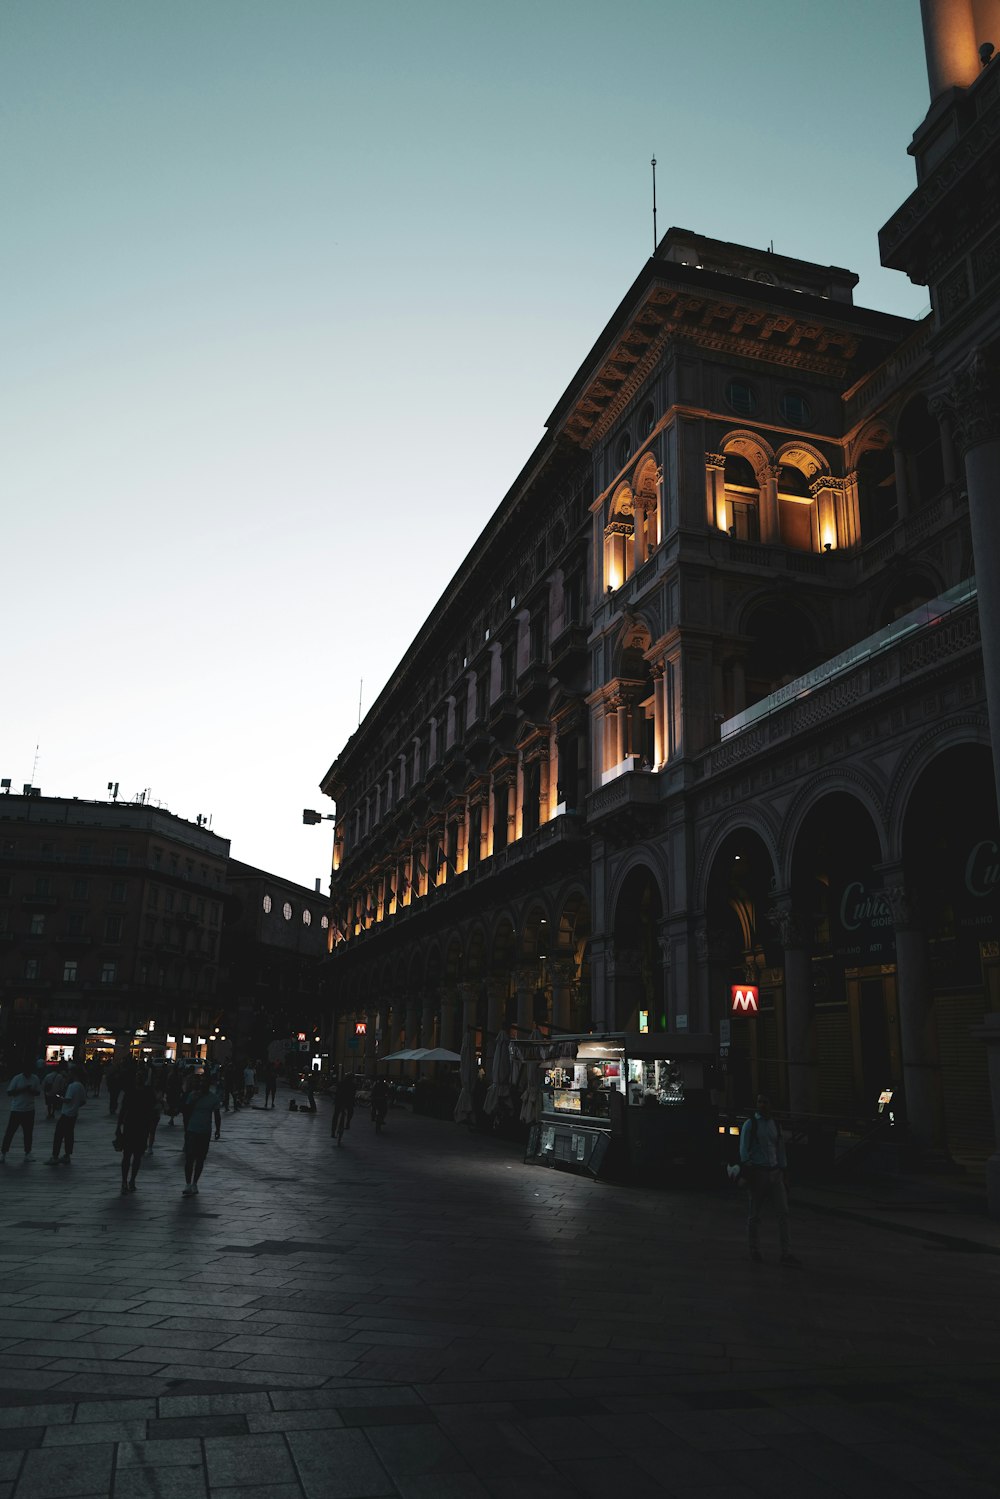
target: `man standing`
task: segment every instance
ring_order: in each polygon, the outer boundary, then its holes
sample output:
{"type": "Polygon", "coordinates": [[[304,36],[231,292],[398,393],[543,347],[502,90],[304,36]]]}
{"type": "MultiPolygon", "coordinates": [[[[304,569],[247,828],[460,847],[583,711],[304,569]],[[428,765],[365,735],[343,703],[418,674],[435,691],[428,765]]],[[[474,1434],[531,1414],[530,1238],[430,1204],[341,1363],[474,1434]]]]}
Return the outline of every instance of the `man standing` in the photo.
{"type": "Polygon", "coordinates": [[[277,1077],[277,1067],[273,1061],[268,1061],[265,1068],[265,1110],[269,1105],[274,1108],[275,1104],[277,1077]]]}
{"type": "Polygon", "coordinates": [[[24,1062],[24,1070],[12,1078],[6,1090],[11,1100],[10,1113],[0,1152],[0,1163],[4,1162],[17,1128],[22,1129],[25,1161],[30,1160],[35,1116],[35,1099],[41,1094],[41,1085],[38,1077],[33,1070],[29,1055],[24,1062]]]}
{"type": "Polygon", "coordinates": [[[80,1109],[87,1103],[87,1091],[81,1079],[79,1067],[71,1066],[69,1074],[70,1080],[62,1097],[62,1105],[55,1129],[51,1158],[45,1163],[54,1166],[58,1164],[61,1148],[65,1145],[65,1163],[70,1164],[73,1152],[76,1123],[80,1109]]]}
{"type": "Polygon", "coordinates": [[[63,1093],[67,1083],[67,1076],[61,1063],[56,1067],[49,1070],[44,1074],[42,1085],[48,1120],[53,1120],[56,1115],[59,1099],[63,1093]]]}
{"type": "Polygon", "coordinates": [[[257,1079],[255,1070],[249,1059],[243,1071],[244,1095],[244,1105],[249,1106],[256,1091],[257,1079]]]}
{"type": "Polygon", "coordinates": [[[764,1095],[758,1095],[755,1114],[743,1124],[740,1136],[740,1159],[748,1188],[748,1233],[750,1257],[754,1263],[761,1263],[763,1258],[759,1247],[759,1223],[762,1209],[770,1203],[777,1215],[782,1266],[797,1267],[801,1262],[790,1253],[789,1222],[786,1175],[787,1163],[784,1140],[780,1125],[772,1116],[769,1099],[764,1095]]]}

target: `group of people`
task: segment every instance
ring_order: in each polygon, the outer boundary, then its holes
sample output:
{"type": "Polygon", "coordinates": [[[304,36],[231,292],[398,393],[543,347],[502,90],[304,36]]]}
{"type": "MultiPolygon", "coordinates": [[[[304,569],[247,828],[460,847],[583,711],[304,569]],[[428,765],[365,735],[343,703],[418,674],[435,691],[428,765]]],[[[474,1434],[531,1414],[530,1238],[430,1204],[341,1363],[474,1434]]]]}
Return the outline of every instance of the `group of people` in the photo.
{"type": "MultiPolygon", "coordinates": [[[[152,1152],[160,1119],[165,1115],[171,1128],[179,1114],[184,1131],[185,1196],[197,1195],[212,1137],[221,1139],[221,1113],[249,1106],[258,1089],[258,1070],[249,1061],[244,1068],[235,1063],[209,1070],[184,1069],[175,1064],[155,1066],[132,1062],[105,1068],[66,1063],[47,1068],[28,1059],[6,1086],[11,1108],[0,1151],[2,1165],[20,1132],[26,1161],[31,1160],[37,1101],[44,1102],[47,1119],[55,1125],[48,1166],[72,1164],[77,1118],[90,1097],[98,1097],[106,1074],[109,1113],[115,1117],[114,1145],[121,1158],[121,1195],[137,1191],[137,1178],[144,1156],[152,1152]]],[[[278,1069],[273,1062],[259,1068],[265,1091],[265,1108],[275,1108],[278,1069]]]]}

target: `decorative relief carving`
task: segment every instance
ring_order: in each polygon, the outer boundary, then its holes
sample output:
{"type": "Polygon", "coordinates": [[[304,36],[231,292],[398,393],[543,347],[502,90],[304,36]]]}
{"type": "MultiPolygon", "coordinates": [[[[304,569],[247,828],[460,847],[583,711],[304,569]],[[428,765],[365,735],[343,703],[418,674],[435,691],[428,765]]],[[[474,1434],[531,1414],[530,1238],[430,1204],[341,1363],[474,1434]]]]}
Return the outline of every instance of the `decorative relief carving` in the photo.
{"type": "Polygon", "coordinates": [[[947,319],[967,302],[971,292],[967,267],[961,263],[939,284],[937,302],[942,319],[947,319]]]}
{"type": "Polygon", "coordinates": [[[936,416],[947,415],[952,418],[957,442],[963,456],[972,448],[1000,437],[1000,383],[996,369],[987,359],[982,350],[977,348],[962,365],[955,370],[948,381],[931,394],[929,403],[936,416]]]}
{"type": "Polygon", "coordinates": [[[778,902],[766,912],[767,917],[777,929],[783,948],[787,950],[806,946],[808,938],[806,929],[792,905],[791,901],[784,900],[778,902]]]}

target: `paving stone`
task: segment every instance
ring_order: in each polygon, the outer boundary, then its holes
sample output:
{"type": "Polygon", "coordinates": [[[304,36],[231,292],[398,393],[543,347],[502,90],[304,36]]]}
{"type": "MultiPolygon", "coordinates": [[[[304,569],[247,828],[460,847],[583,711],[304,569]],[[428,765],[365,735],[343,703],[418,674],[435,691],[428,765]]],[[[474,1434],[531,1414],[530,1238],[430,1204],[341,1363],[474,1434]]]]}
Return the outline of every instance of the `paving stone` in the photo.
{"type": "Polygon", "coordinates": [[[207,1486],[203,1468],[200,1462],[196,1467],[184,1467],[176,1466],[163,1469],[155,1468],[128,1467],[117,1469],[114,1480],[113,1499],[204,1499],[207,1494],[207,1486]]]}
{"type": "Polygon", "coordinates": [[[141,1421],[99,1421],[69,1425],[56,1425],[46,1429],[42,1447],[84,1446],[103,1441],[115,1442],[144,1440],[146,1432],[146,1422],[141,1421]]]}
{"type": "Polygon", "coordinates": [[[175,1466],[194,1466],[200,1469],[202,1465],[201,1440],[194,1436],[166,1441],[156,1440],[123,1441],[117,1447],[117,1470],[127,1467],[146,1467],[157,1469],[175,1466]]]}
{"type": "Polygon", "coordinates": [[[397,1492],[394,1484],[363,1433],[351,1430],[314,1432],[292,1432],[287,1438],[306,1499],[378,1499],[382,1496],[394,1496],[397,1492]]]}
{"type": "Polygon", "coordinates": [[[76,1449],[42,1449],[28,1452],[17,1486],[17,1496],[30,1495],[34,1499],[75,1499],[79,1496],[109,1492],[114,1448],[112,1442],[89,1446],[84,1463],[76,1449]]]}
{"type": "Polygon", "coordinates": [[[212,1489],[246,1485],[266,1476],[267,1484],[296,1483],[296,1473],[289,1450],[284,1438],[278,1434],[257,1434],[239,1438],[213,1437],[205,1440],[204,1446],[209,1482],[212,1489]]]}
{"type": "Polygon", "coordinates": [[[42,1446],[46,1428],[41,1425],[37,1426],[23,1426],[13,1429],[6,1429],[0,1430],[0,1451],[20,1450],[42,1446]]]}
{"type": "Polygon", "coordinates": [[[205,1395],[163,1396],[159,1402],[159,1414],[163,1417],[170,1417],[254,1413],[266,1413],[272,1411],[267,1393],[261,1392],[218,1395],[205,1395]]]}
{"type": "Polygon", "coordinates": [[[170,1441],[192,1437],[204,1437],[223,1436],[234,1437],[247,1433],[246,1417],[240,1414],[224,1415],[208,1415],[199,1416],[191,1415],[149,1421],[147,1425],[148,1442],[170,1441]]]}

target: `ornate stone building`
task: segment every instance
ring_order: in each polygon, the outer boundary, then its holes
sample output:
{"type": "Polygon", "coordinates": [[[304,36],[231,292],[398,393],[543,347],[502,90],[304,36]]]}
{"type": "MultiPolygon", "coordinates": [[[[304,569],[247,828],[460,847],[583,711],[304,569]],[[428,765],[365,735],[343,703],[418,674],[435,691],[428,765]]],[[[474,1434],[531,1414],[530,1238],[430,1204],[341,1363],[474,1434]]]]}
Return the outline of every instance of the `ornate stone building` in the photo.
{"type": "Polygon", "coordinates": [[[503,1024],[720,1033],[734,984],[758,986],[758,1016],[733,1018],[729,1082],[735,1102],[763,1083],[793,1112],[864,1118],[889,1086],[923,1140],[969,1154],[988,1150],[991,1135],[985,1051],[972,1029],[1000,1000],[1000,855],[983,660],[993,661],[988,690],[1000,692],[1000,544],[994,503],[1000,462],[992,365],[998,307],[996,155],[1000,73],[952,77],[932,46],[959,5],[927,3],[930,68],[946,79],[914,144],[921,186],[882,232],[883,258],[931,284],[934,312],[916,323],[853,305],[853,274],[670,229],[625,296],[546,424],[546,434],[377,702],[322,781],[337,804],[330,981],[342,1025],[366,1016],[368,1047],[460,1042],[465,1025],[486,1037],[503,1024]]]}

